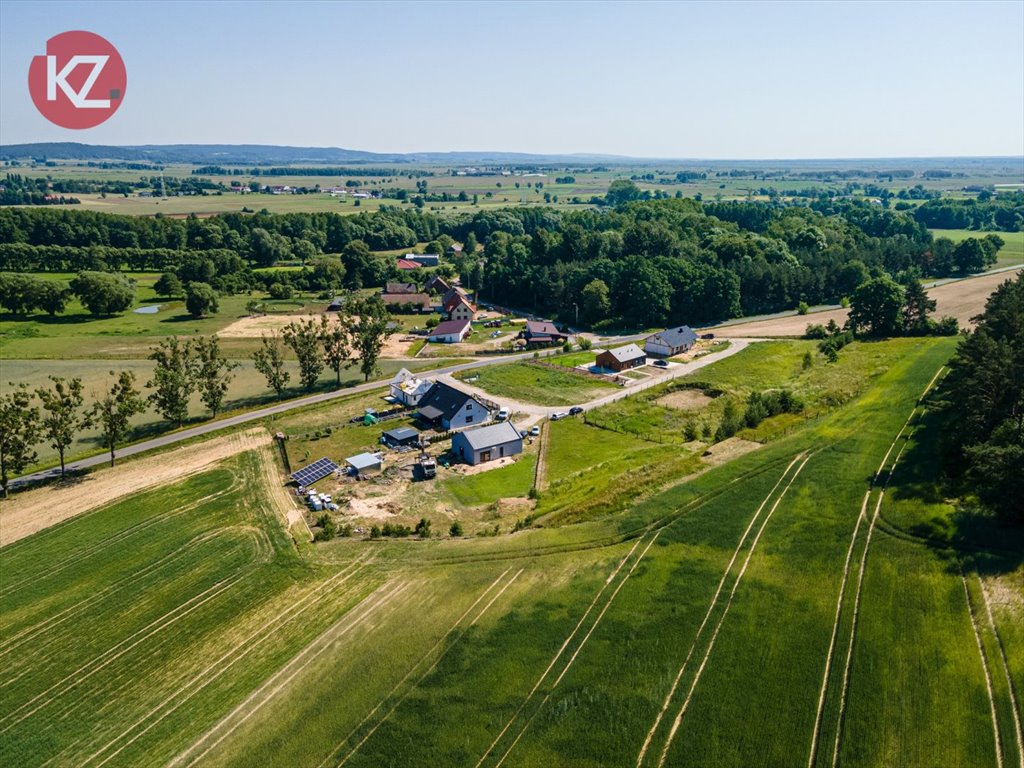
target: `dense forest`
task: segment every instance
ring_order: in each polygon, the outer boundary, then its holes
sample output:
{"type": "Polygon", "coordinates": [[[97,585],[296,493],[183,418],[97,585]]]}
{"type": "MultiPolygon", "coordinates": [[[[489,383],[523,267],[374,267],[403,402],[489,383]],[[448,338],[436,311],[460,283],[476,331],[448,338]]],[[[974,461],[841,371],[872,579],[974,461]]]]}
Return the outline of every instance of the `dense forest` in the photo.
{"type": "MultiPolygon", "coordinates": [[[[235,292],[258,285],[251,269],[282,263],[336,262],[341,268],[321,270],[326,274],[348,274],[347,287],[379,285],[395,273],[390,261],[370,257],[368,251],[404,249],[443,238],[481,244],[467,249],[453,261],[465,285],[488,301],[584,324],[619,323],[644,328],[684,322],[697,323],[792,308],[801,303],[839,302],[868,278],[886,273],[897,278],[975,273],[994,262],[1001,240],[992,234],[958,243],[933,236],[913,215],[864,202],[822,199],[804,207],[751,202],[702,202],[686,199],[635,200],[625,188],[618,190],[614,206],[568,212],[542,207],[498,209],[440,215],[416,209],[385,208],[377,212],[346,216],[329,213],[234,213],[205,218],[133,217],[64,209],[0,209],[0,271],[167,270],[198,269],[221,279],[217,290],[235,292]]],[[[278,273],[285,282],[291,273],[278,273]]]]}

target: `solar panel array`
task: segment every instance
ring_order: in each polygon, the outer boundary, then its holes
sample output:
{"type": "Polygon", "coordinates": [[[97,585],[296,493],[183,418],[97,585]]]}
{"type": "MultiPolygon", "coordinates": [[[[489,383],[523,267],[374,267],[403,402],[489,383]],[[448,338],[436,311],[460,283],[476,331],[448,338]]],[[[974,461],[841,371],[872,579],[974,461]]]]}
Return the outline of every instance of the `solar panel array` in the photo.
{"type": "Polygon", "coordinates": [[[301,486],[307,487],[319,480],[333,473],[339,466],[329,459],[323,458],[291,474],[291,478],[301,486]]]}

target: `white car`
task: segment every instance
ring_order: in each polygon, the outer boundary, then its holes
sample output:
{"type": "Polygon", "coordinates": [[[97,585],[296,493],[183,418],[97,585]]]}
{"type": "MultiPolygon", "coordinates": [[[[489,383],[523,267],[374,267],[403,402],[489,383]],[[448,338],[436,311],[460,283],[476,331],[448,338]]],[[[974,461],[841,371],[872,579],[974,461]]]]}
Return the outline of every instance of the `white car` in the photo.
{"type": "Polygon", "coordinates": [[[510,413],[508,408],[501,408],[498,412],[496,418],[500,420],[505,420],[509,418],[510,413]]]}
{"type": "Polygon", "coordinates": [[[540,425],[533,425],[529,431],[530,436],[540,436],[540,425]]]}
{"type": "Polygon", "coordinates": [[[550,421],[556,421],[567,417],[570,415],[566,412],[556,412],[550,416],[550,421]]]}

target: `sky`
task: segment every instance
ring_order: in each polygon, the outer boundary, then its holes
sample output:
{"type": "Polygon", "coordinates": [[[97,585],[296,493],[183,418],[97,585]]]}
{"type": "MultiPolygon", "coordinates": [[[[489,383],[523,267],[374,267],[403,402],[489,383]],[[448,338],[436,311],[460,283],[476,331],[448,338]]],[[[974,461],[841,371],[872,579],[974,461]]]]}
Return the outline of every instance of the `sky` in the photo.
{"type": "Polygon", "coordinates": [[[629,2],[189,2],[61,2],[2,0],[0,4],[0,144],[74,140],[94,144],[244,143],[337,147],[382,152],[449,151],[511,151],[545,153],[599,153],[658,158],[757,159],[1024,155],[1024,1],[998,2],[629,2]],[[66,130],[49,123],[34,107],[26,87],[29,63],[55,34],[78,29],[94,32],[113,42],[126,64],[128,83],[121,109],[102,125],[86,130],[66,130]]]}

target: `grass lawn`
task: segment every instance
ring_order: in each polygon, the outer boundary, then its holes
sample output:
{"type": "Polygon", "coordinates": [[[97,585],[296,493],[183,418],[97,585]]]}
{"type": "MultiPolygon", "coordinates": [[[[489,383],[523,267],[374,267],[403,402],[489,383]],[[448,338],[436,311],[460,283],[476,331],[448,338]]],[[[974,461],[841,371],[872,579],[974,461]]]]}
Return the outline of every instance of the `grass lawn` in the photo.
{"type": "Polygon", "coordinates": [[[474,379],[471,383],[499,398],[506,397],[517,401],[549,406],[572,405],[595,398],[607,390],[616,388],[614,384],[598,379],[561,371],[528,362],[518,362],[492,366],[456,374],[458,379],[474,379]]]}
{"type": "Polygon", "coordinates": [[[513,464],[467,476],[452,476],[443,481],[445,488],[460,503],[467,506],[490,503],[500,498],[526,497],[533,484],[536,454],[530,452],[521,454],[513,464]]]}

